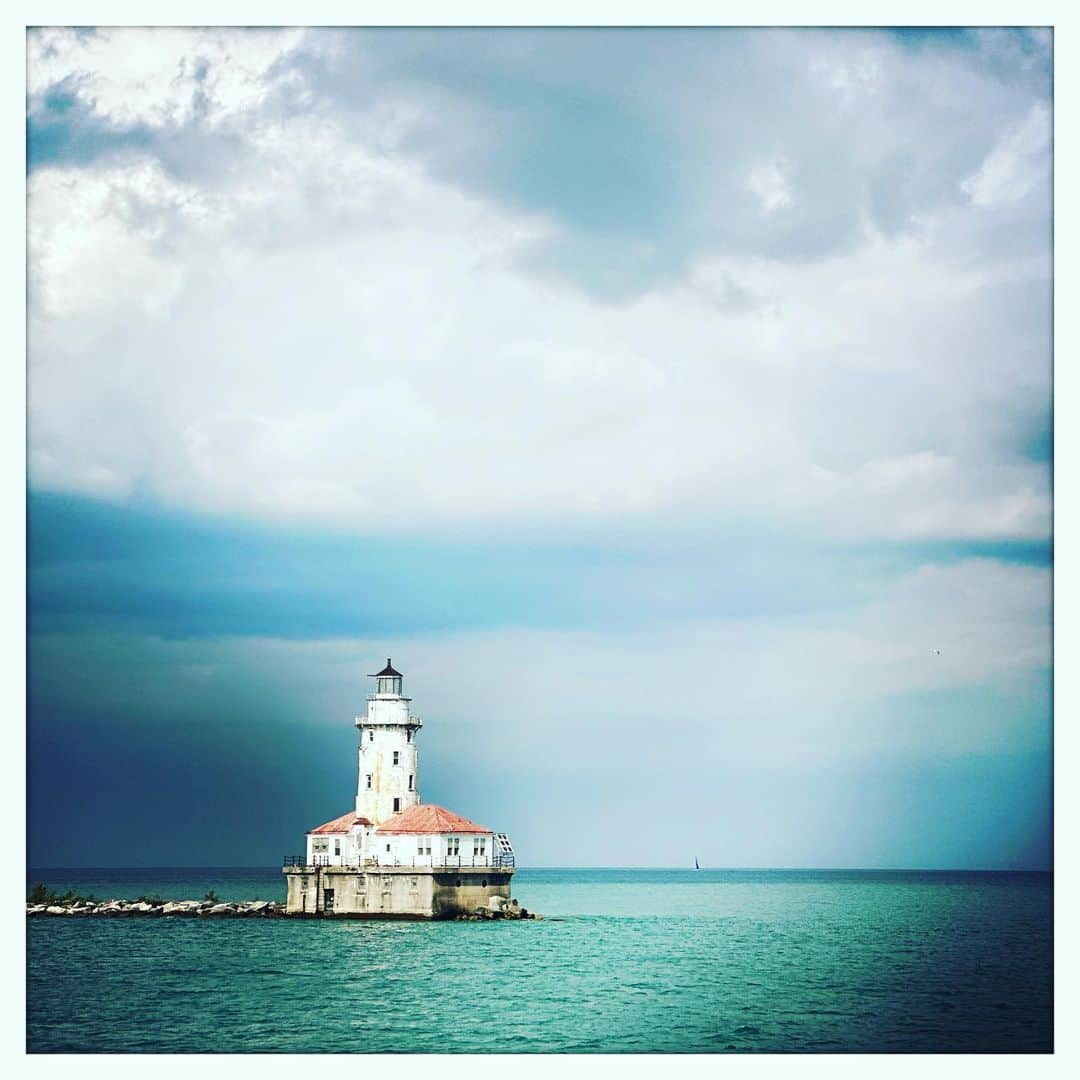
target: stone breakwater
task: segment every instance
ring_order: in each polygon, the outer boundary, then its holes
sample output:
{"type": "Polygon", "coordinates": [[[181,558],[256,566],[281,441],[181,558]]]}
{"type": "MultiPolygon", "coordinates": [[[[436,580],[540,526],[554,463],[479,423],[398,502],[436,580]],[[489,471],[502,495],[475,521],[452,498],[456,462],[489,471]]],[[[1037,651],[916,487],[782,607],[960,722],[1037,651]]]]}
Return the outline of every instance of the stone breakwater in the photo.
{"type": "MultiPolygon", "coordinates": [[[[271,901],[256,900],[231,903],[223,902],[187,900],[179,901],[133,901],[112,900],[105,902],[77,901],[70,903],[40,904],[26,903],[27,917],[57,916],[62,917],[133,917],[138,916],[161,917],[217,918],[228,917],[269,918],[350,918],[349,914],[336,916],[332,913],[297,915],[287,915],[284,904],[271,901]]],[[[513,901],[476,909],[474,913],[456,916],[461,920],[508,919],[522,919],[539,920],[542,916],[530,912],[513,901]]]]}
{"type": "Polygon", "coordinates": [[[175,916],[200,917],[284,917],[284,905],[276,902],[257,900],[232,903],[224,902],[185,900],[181,901],[135,901],[112,900],[105,902],[78,901],[68,904],[26,904],[27,916],[175,916]]]}

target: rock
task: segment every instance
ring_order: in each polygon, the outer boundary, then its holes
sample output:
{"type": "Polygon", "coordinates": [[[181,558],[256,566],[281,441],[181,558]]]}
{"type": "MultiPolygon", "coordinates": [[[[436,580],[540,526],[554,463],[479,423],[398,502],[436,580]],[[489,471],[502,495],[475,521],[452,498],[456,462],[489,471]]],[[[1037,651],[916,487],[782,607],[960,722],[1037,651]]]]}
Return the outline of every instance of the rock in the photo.
{"type": "Polygon", "coordinates": [[[163,915],[186,915],[195,914],[198,907],[197,903],[192,901],[175,901],[164,904],[161,910],[163,915]]]}
{"type": "MultiPolygon", "coordinates": [[[[151,902],[113,899],[101,902],[75,902],[71,904],[26,904],[27,916],[54,915],[88,915],[113,917],[146,915],[159,916],[206,916],[285,917],[285,904],[276,901],[253,900],[236,903],[190,900],[151,902]]],[[[502,917],[499,913],[480,908],[475,915],[465,916],[472,919],[502,917]]]]}

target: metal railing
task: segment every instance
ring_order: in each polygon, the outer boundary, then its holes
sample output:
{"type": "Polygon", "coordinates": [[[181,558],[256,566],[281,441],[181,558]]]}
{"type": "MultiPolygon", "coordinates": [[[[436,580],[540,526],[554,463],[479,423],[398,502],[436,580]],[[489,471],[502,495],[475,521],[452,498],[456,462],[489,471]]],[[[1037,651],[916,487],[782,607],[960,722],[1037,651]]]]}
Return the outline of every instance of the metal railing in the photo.
{"type": "MultiPolygon", "coordinates": [[[[363,861],[364,868],[376,868],[382,866],[424,868],[478,868],[513,869],[515,865],[515,855],[503,854],[466,856],[462,855],[417,855],[405,858],[380,858],[376,856],[366,856],[363,861]]],[[[283,867],[324,867],[336,865],[358,865],[342,862],[333,862],[334,857],[327,855],[313,855],[309,861],[307,855],[284,855],[282,863],[283,867]]]]}
{"type": "Polygon", "coordinates": [[[306,855],[284,855],[282,863],[283,867],[295,866],[296,867],[324,867],[332,865],[332,857],[329,855],[323,855],[313,855],[310,861],[306,855]]]}
{"type": "Polygon", "coordinates": [[[471,856],[463,855],[418,855],[401,859],[395,858],[393,864],[416,867],[451,868],[485,868],[514,867],[514,855],[496,855],[485,853],[471,856]]]}

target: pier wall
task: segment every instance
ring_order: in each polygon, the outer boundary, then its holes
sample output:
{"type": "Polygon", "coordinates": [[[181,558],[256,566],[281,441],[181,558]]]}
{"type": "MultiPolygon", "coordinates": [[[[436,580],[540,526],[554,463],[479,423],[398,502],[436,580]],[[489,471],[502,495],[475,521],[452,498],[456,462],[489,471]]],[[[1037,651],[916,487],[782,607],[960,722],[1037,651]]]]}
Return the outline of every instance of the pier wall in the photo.
{"type": "Polygon", "coordinates": [[[437,869],[418,867],[290,867],[283,868],[287,882],[286,913],[292,915],[328,915],[373,918],[408,918],[439,919],[474,913],[478,907],[486,907],[492,897],[510,898],[512,870],[487,868],[437,869]]]}

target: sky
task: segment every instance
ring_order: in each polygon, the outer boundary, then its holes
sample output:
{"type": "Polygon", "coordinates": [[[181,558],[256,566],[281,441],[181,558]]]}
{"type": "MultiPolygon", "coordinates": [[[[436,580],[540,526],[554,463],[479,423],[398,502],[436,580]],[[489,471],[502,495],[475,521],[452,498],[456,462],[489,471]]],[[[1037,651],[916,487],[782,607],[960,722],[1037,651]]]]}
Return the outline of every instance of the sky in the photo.
{"type": "Polygon", "coordinates": [[[422,718],[420,795],[512,835],[522,865],[796,867],[1046,868],[1051,864],[1052,662],[1052,42],[1048,30],[43,30],[28,32],[28,862],[35,867],[272,865],[314,826],[351,808],[356,789],[354,720],[389,654],[422,718]]]}

